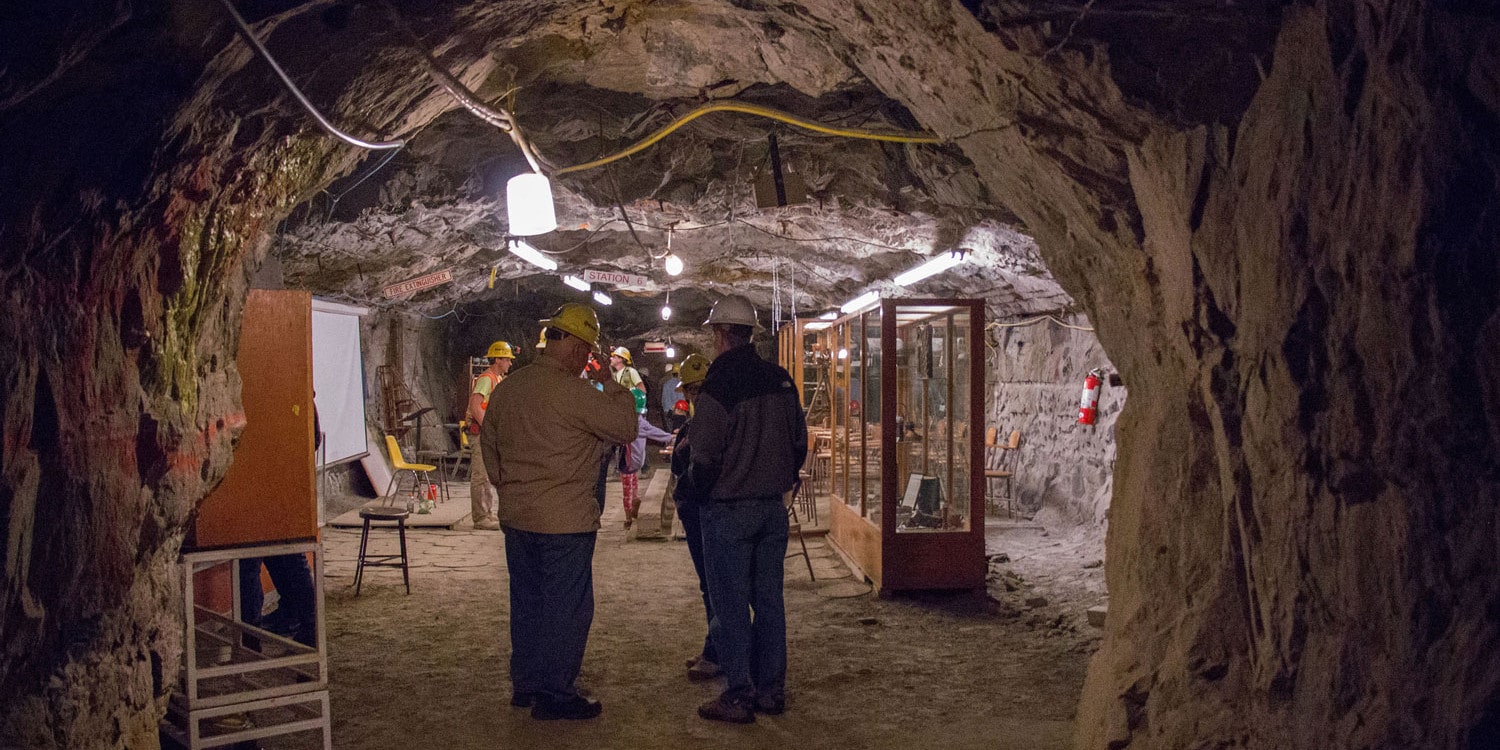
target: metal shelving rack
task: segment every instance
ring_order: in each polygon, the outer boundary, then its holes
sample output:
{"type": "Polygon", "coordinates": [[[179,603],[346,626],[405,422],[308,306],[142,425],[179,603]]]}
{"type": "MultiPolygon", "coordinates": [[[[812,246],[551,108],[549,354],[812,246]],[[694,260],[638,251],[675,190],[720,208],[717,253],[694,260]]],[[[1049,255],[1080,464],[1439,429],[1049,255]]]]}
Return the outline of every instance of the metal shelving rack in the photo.
{"type": "Polygon", "coordinates": [[[184,656],[178,692],[171,697],[164,731],[187,750],[218,747],[274,736],[319,730],[325,750],[332,749],[327,670],[326,628],[324,623],[323,560],[320,542],[306,541],[184,552],[181,566],[184,608],[184,656]],[[309,646],[242,622],[237,564],[240,559],[312,553],[317,625],[316,646],[309,646]],[[218,566],[229,566],[230,611],[218,611],[197,601],[195,582],[196,576],[218,566]]]}

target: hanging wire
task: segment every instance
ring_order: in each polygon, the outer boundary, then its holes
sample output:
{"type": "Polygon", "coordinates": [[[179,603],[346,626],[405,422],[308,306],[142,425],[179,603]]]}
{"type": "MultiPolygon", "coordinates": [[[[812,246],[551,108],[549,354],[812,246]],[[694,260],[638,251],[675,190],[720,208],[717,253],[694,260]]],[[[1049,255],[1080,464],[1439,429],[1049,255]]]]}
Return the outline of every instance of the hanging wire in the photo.
{"type": "Polygon", "coordinates": [[[1012,328],[1028,326],[1044,321],[1050,321],[1059,326],[1064,328],[1089,332],[1095,331],[1094,327],[1085,327],[1067,323],[1049,314],[1045,314],[1037,317],[1022,321],[1011,323],[992,322],[986,325],[986,329],[1005,328],[1012,328]]]}
{"type": "Polygon", "coordinates": [[[677,118],[655,133],[619,152],[585,163],[562,168],[554,172],[555,176],[592,169],[635,154],[652,146],[685,124],[706,114],[722,111],[743,113],[772,119],[823,134],[852,138],[902,143],[937,144],[942,142],[940,138],[932,134],[911,132],[891,132],[831,126],[768,107],[738,101],[718,101],[705,104],[677,118]]]}
{"type": "Polygon", "coordinates": [[[342,131],[328,121],[297,87],[256,36],[229,0],[219,0],[231,16],[241,33],[251,45],[270,66],[288,89],[325,131],[349,144],[371,150],[398,149],[405,145],[405,141],[401,139],[375,142],[363,140],[342,131]]]}

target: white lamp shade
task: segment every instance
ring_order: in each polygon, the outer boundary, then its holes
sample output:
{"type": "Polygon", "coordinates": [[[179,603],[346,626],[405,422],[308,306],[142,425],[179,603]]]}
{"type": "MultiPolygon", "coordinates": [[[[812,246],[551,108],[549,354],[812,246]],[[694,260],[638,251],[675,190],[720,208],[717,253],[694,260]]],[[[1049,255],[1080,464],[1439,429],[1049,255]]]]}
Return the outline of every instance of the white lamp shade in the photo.
{"type": "Polygon", "coordinates": [[[510,178],[506,189],[508,233],[514,236],[528,236],[541,234],[555,230],[557,224],[550,182],[543,174],[528,172],[510,178]]]}

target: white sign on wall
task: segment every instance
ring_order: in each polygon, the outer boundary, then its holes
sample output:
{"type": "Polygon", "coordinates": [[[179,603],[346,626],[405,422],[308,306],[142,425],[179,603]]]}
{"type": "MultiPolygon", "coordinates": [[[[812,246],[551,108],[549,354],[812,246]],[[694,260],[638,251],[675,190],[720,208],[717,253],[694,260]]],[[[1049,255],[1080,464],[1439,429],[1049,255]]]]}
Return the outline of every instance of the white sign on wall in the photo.
{"type": "Polygon", "coordinates": [[[650,278],[639,275],[619,272],[603,271],[590,269],[583,272],[583,281],[590,283],[597,283],[608,284],[619,287],[650,287],[652,283],[650,278]]]}

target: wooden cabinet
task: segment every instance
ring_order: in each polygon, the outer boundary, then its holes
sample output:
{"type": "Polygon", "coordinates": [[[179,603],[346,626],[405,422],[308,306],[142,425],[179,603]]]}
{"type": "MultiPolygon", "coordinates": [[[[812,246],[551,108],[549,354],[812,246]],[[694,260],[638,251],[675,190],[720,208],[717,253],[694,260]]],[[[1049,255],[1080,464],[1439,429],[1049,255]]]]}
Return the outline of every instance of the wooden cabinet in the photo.
{"type": "Polygon", "coordinates": [[[824,435],[831,464],[822,472],[831,482],[830,538],[883,594],[898,590],[982,588],[985,583],[983,441],[983,301],[968,299],[886,299],[876,307],[832,320],[797,320],[781,333],[781,363],[799,379],[813,431],[824,435]]]}
{"type": "Polygon", "coordinates": [[[314,433],[311,340],[311,295],[303,291],[251,290],[245,304],[237,357],[246,425],[235,448],[233,462],[223,480],[201,502],[189,547],[201,549],[314,538],[318,534],[314,462],[314,433]]]}

